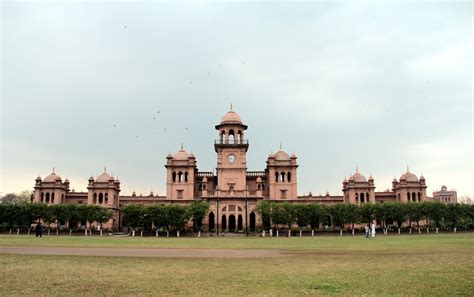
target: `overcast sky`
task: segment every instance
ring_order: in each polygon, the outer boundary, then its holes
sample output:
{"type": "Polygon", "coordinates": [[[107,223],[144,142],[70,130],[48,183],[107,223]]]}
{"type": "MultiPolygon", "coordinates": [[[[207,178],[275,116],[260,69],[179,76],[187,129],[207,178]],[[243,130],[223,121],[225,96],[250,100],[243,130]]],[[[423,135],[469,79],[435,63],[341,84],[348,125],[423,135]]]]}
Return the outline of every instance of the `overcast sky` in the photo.
{"type": "Polygon", "coordinates": [[[88,176],[99,175],[106,164],[108,172],[120,178],[123,194],[130,195],[133,190],[147,194],[151,190],[161,195],[165,194],[165,158],[168,153],[177,151],[181,143],[196,155],[199,170],[212,171],[217,163],[212,141],[218,137],[214,128],[231,103],[249,127],[246,135],[249,139],[248,170],[264,170],[268,153],[277,151],[281,142],[283,149],[298,156],[298,191],[300,195],[310,192],[341,195],[342,180],[354,172],[357,165],[363,175],[373,174],[378,192],[384,190],[409,167],[411,172],[424,175],[428,185],[428,195],[443,184],[458,190],[458,195],[474,195],[472,76],[473,29],[472,24],[473,8],[471,2],[412,2],[394,3],[364,2],[324,3],[179,3],[31,3],[2,1],[1,23],[2,51],[1,175],[0,192],[6,193],[32,189],[37,174],[44,178],[54,167],[63,178],[68,177],[75,191],[86,190],[88,176]]]}

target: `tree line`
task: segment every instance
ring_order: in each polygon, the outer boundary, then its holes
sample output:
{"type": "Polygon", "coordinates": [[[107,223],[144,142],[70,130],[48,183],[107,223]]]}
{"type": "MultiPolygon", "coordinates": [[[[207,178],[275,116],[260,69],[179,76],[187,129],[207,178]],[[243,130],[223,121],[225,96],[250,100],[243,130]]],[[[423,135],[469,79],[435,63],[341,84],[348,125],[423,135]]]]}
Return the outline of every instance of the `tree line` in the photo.
{"type": "Polygon", "coordinates": [[[52,223],[55,225],[57,233],[59,230],[58,225],[65,225],[66,229],[76,229],[81,221],[83,224],[95,222],[102,224],[108,222],[113,216],[112,212],[105,208],[96,205],[66,204],[48,205],[40,203],[33,203],[23,202],[12,204],[0,204],[0,226],[9,229],[11,234],[12,229],[16,229],[18,234],[21,229],[30,229],[31,225],[40,221],[44,223],[49,232],[52,223]]]}
{"type": "Polygon", "coordinates": [[[376,221],[385,232],[388,226],[393,226],[399,229],[404,225],[411,229],[413,225],[419,228],[421,222],[425,222],[427,227],[442,228],[451,228],[455,230],[460,227],[470,229],[474,228],[474,205],[462,204],[445,204],[437,202],[408,203],[392,202],[359,205],[351,204],[338,204],[332,205],[314,204],[292,203],[287,202],[279,203],[271,203],[267,201],[262,201],[257,204],[255,211],[260,215],[263,229],[279,228],[284,227],[290,229],[295,223],[300,229],[309,227],[313,230],[318,229],[320,225],[336,228],[354,230],[357,224],[370,224],[376,221]]]}
{"type": "Polygon", "coordinates": [[[191,220],[193,223],[193,230],[198,231],[202,229],[202,222],[209,210],[209,203],[205,201],[195,201],[189,205],[183,206],[175,204],[167,204],[165,205],[155,204],[148,206],[144,206],[136,204],[127,205],[121,209],[123,220],[123,225],[134,231],[155,230],[156,232],[160,229],[168,231],[181,231],[191,220]]]}

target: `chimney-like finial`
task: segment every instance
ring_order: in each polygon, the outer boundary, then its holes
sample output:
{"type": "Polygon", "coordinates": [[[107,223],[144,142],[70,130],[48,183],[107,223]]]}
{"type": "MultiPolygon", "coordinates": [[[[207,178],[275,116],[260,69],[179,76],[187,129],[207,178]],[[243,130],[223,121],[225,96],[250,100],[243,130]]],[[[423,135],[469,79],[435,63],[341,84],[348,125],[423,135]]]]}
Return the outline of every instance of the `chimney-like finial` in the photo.
{"type": "Polygon", "coordinates": [[[358,166],[356,166],[356,173],[360,172],[359,171],[358,166]]]}
{"type": "Polygon", "coordinates": [[[230,107],[231,112],[233,110],[233,106],[231,102],[230,107]]]}
{"type": "Polygon", "coordinates": [[[181,143],[181,150],[183,150],[183,143],[181,143]]]}
{"type": "Polygon", "coordinates": [[[53,166],[52,172],[55,173],[55,167],[53,166]]]}
{"type": "Polygon", "coordinates": [[[106,171],[106,165],[104,165],[104,174],[106,171]]]}
{"type": "Polygon", "coordinates": [[[282,148],[282,143],[280,141],[280,146],[279,147],[281,151],[282,148]]]}
{"type": "Polygon", "coordinates": [[[409,166],[407,164],[407,172],[409,172],[409,166]]]}

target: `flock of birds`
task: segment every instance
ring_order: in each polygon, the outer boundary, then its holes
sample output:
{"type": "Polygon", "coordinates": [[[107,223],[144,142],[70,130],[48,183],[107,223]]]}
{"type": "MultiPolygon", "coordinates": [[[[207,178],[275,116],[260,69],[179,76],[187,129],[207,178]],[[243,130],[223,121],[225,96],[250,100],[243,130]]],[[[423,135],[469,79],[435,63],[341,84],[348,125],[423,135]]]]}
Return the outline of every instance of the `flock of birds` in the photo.
{"type": "MultiPolygon", "coordinates": [[[[157,110],[153,117],[152,117],[154,121],[159,120],[160,114],[160,110],[157,110]]],[[[118,123],[114,123],[112,126],[113,129],[118,129],[119,127],[118,123]]],[[[167,129],[166,127],[163,127],[162,130],[163,133],[166,133],[167,129]]],[[[212,72],[208,71],[207,74],[208,77],[210,77],[212,72]]],[[[124,24],[123,28],[127,30],[128,26],[124,24]]],[[[140,136],[136,134],[134,139],[138,139],[139,137],[140,136]]],[[[189,131],[189,127],[185,127],[185,131],[189,131]]],[[[160,132],[161,131],[157,131],[153,133],[159,134],[160,132]]],[[[241,62],[242,65],[245,64],[245,60],[241,62]]],[[[193,85],[193,81],[190,81],[189,84],[192,85],[193,85]]],[[[222,67],[223,65],[224,64],[219,64],[219,67],[222,67]]]]}

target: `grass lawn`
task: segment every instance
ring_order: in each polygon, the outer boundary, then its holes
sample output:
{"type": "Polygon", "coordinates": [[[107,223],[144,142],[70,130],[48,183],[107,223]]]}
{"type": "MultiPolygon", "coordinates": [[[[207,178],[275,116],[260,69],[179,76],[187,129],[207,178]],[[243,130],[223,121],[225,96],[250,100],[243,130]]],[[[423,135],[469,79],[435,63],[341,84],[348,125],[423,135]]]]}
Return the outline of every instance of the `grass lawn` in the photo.
{"type": "Polygon", "coordinates": [[[136,238],[45,236],[41,239],[30,236],[0,236],[0,246],[71,246],[165,248],[219,248],[280,249],[289,253],[281,257],[261,259],[203,258],[142,258],[120,257],[7,255],[0,254],[0,295],[134,295],[315,295],[319,294],[368,295],[458,295],[471,296],[474,291],[474,234],[459,234],[380,236],[373,240],[359,236],[304,238],[136,238]]]}

